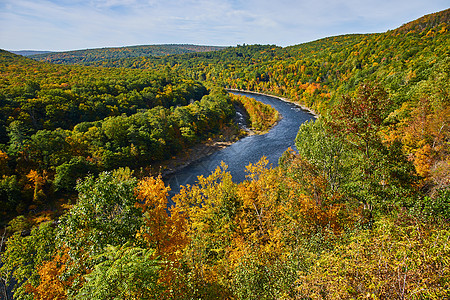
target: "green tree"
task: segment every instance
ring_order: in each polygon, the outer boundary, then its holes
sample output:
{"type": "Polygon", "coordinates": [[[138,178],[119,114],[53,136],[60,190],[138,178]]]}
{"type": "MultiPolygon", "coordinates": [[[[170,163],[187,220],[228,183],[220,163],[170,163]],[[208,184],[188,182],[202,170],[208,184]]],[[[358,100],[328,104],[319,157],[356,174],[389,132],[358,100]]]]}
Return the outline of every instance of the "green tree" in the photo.
{"type": "MultiPolygon", "coordinates": [[[[0,180],[0,203],[3,208],[4,212],[8,211],[12,211],[16,209],[20,211],[22,207],[18,207],[21,201],[21,188],[17,179],[16,174],[11,176],[3,176],[0,180]]],[[[2,222],[3,216],[0,220],[0,225],[2,222]]]]}
{"type": "Polygon", "coordinates": [[[120,169],[110,172],[103,172],[96,178],[92,175],[87,177],[77,185],[76,189],[79,193],[78,201],[61,220],[59,230],[59,239],[70,248],[74,250],[80,247],[92,247],[93,254],[107,245],[119,245],[135,239],[135,234],[142,224],[142,217],[140,209],[135,207],[136,198],[134,192],[137,182],[129,169],[120,169]]]}
{"type": "Polygon", "coordinates": [[[335,192],[340,188],[343,183],[349,180],[349,168],[348,161],[352,159],[352,154],[349,147],[338,138],[331,134],[324,123],[323,119],[306,122],[300,126],[295,142],[296,147],[300,156],[306,159],[316,167],[322,170],[322,174],[327,180],[330,185],[330,189],[335,192]]]}
{"type": "Polygon", "coordinates": [[[50,260],[55,252],[55,239],[56,233],[51,222],[46,222],[34,228],[28,236],[22,236],[20,232],[16,232],[7,240],[5,250],[1,255],[0,260],[1,264],[0,271],[1,277],[5,279],[11,285],[13,285],[14,299],[22,300],[25,299],[33,299],[33,297],[29,292],[29,286],[37,286],[40,281],[38,273],[38,267],[45,261],[50,260]]]}
{"type": "MultiPolygon", "coordinates": [[[[90,270],[99,261],[95,258],[103,252],[107,245],[118,246],[128,242],[138,243],[136,235],[143,223],[141,210],[135,206],[136,199],[135,192],[137,182],[129,169],[119,169],[112,172],[103,172],[96,179],[91,174],[78,184],[76,188],[79,193],[78,202],[60,220],[60,224],[58,228],[58,243],[62,249],[69,248],[69,257],[68,266],[65,277],[77,276],[80,278],[90,270]]],[[[75,280],[72,287],[76,290],[81,281],[75,280]]]]}
{"type": "Polygon", "coordinates": [[[69,133],[59,129],[54,131],[46,130],[41,130],[31,136],[31,140],[27,149],[29,156],[37,165],[39,170],[48,170],[57,166],[69,160],[70,158],[69,145],[66,141],[67,134],[69,133]]]}
{"type": "Polygon", "coordinates": [[[68,162],[60,165],[56,167],[56,172],[55,177],[53,183],[56,191],[64,191],[69,192],[75,190],[76,182],[77,180],[82,178],[91,172],[95,173],[96,169],[95,165],[87,160],[83,157],[74,157],[68,162]]]}
{"type": "Polygon", "coordinates": [[[126,244],[119,247],[110,246],[106,247],[105,251],[95,259],[102,262],[95,265],[92,272],[85,276],[86,282],[74,298],[77,299],[156,299],[161,291],[158,281],[159,267],[160,262],[152,257],[154,251],[151,249],[143,249],[126,244]]]}
{"type": "Polygon", "coordinates": [[[20,152],[24,150],[24,146],[27,142],[29,139],[29,130],[22,121],[17,120],[10,123],[7,129],[9,139],[9,143],[8,152],[11,155],[16,155],[20,152]]]}

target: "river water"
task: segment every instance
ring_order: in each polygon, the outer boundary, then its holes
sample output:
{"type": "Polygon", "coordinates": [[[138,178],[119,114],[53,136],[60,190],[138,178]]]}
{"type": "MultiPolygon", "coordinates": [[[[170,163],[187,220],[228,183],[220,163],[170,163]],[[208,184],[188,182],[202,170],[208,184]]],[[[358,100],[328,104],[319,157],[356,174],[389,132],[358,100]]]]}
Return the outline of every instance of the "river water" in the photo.
{"type": "MultiPolygon", "coordinates": [[[[279,159],[286,149],[290,147],[295,149],[294,141],[300,125],[305,122],[314,118],[310,113],[289,102],[285,102],[276,98],[257,94],[238,92],[231,93],[252,97],[259,101],[272,106],[281,114],[282,118],[277,125],[272,128],[269,132],[263,135],[256,135],[248,136],[240,140],[226,148],[220,150],[200,160],[165,178],[165,183],[171,185],[170,197],[179,192],[181,185],[196,184],[198,176],[202,175],[206,177],[212,173],[223,160],[228,166],[228,170],[231,174],[234,182],[238,183],[245,180],[245,166],[249,164],[258,162],[262,156],[266,156],[272,166],[277,166],[279,159]]],[[[7,294],[12,295],[10,289],[7,294]]]]}
{"type": "Polygon", "coordinates": [[[245,180],[245,166],[249,164],[258,162],[262,156],[266,156],[270,164],[274,167],[278,165],[278,160],[281,156],[289,147],[295,149],[294,141],[301,124],[314,118],[314,116],[308,112],[291,103],[270,96],[240,92],[231,92],[235,94],[242,95],[254,98],[259,101],[272,106],[281,114],[282,118],[269,132],[263,135],[256,135],[248,136],[240,140],[228,147],[220,150],[200,160],[165,178],[165,183],[170,185],[171,188],[170,197],[179,192],[181,185],[196,184],[198,176],[202,175],[206,177],[212,173],[222,161],[228,166],[228,170],[231,174],[234,182],[238,183],[245,180]]]}

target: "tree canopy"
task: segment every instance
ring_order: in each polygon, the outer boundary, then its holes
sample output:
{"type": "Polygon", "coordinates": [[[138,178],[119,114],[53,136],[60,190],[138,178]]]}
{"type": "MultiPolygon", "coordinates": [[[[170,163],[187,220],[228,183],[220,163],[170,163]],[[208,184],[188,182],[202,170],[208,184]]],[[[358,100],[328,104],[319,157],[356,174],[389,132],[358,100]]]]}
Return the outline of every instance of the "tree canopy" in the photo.
{"type": "Polygon", "coordinates": [[[449,99],[449,9],[417,20],[386,33],[332,37],[287,48],[258,45],[231,47],[221,51],[154,58],[133,58],[98,62],[98,67],[56,65],[33,61],[2,51],[0,86],[0,191],[3,219],[15,213],[21,214],[8,222],[0,243],[0,284],[10,284],[16,299],[110,299],[116,297],[127,299],[323,299],[359,298],[384,299],[442,299],[448,297],[450,284],[449,221],[450,212],[449,99]],[[208,176],[198,178],[197,184],[184,186],[170,200],[162,177],[149,175],[146,167],[156,161],[167,158],[230,125],[234,112],[233,102],[246,108],[253,126],[264,130],[266,121],[278,118],[272,110],[249,99],[229,96],[222,87],[252,90],[286,97],[314,109],[321,117],[301,126],[296,139],[296,151],[290,149],[283,154],[276,168],[268,167],[267,158],[246,166],[247,178],[236,184],[224,163],[208,176]]]}

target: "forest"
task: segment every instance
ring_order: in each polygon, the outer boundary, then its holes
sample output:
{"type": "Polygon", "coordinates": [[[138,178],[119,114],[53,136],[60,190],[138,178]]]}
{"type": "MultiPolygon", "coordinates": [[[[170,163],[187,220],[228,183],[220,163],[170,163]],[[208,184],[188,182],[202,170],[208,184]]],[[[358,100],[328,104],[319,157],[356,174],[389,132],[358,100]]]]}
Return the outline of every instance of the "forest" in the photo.
{"type": "Polygon", "coordinates": [[[78,64],[89,65],[94,64],[99,61],[112,61],[123,58],[140,57],[153,57],[196,52],[206,52],[220,50],[225,47],[211,46],[205,46],[182,44],[170,44],[168,45],[149,45],[111,48],[89,49],[64,52],[43,53],[31,54],[30,57],[36,60],[60,64],[78,64]]]}
{"type": "Polygon", "coordinates": [[[273,45],[244,45],[211,52],[99,60],[86,66],[40,62],[1,51],[0,104],[0,186],[2,238],[1,243],[0,288],[13,288],[15,299],[444,299],[450,296],[450,153],[450,80],[449,9],[416,20],[384,33],[338,36],[284,48],[273,45]],[[226,130],[236,129],[232,121],[237,106],[246,108],[252,128],[265,132],[279,117],[273,110],[249,99],[229,95],[223,88],[242,89],[284,97],[315,110],[319,118],[301,125],[295,142],[296,150],[288,149],[279,160],[279,167],[271,168],[264,157],[257,163],[246,166],[247,180],[236,184],[224,163],[208,176],[198,178],[198,184],[184,186],[172,199],[161,175],[151,173],[149,167],[226,130]]]}

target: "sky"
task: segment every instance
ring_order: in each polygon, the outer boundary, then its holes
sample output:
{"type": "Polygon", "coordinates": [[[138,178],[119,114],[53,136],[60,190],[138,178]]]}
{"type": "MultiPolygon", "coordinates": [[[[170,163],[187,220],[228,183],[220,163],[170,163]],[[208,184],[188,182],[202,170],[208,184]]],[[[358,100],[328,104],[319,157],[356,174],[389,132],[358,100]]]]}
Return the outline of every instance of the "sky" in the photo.
{"type": "Polygon", "coordinates": [[[228,46],[247,44],[275,44],[281,46],[294,45],[326,37],[344,34],[384,32],[416,19],[424,15],[449,8],[449,0],[261,0],[0,0],[0,49],[11,50],[39,50],[62,51],[95,48],[158,44],[186,44],[228,46]]]}

